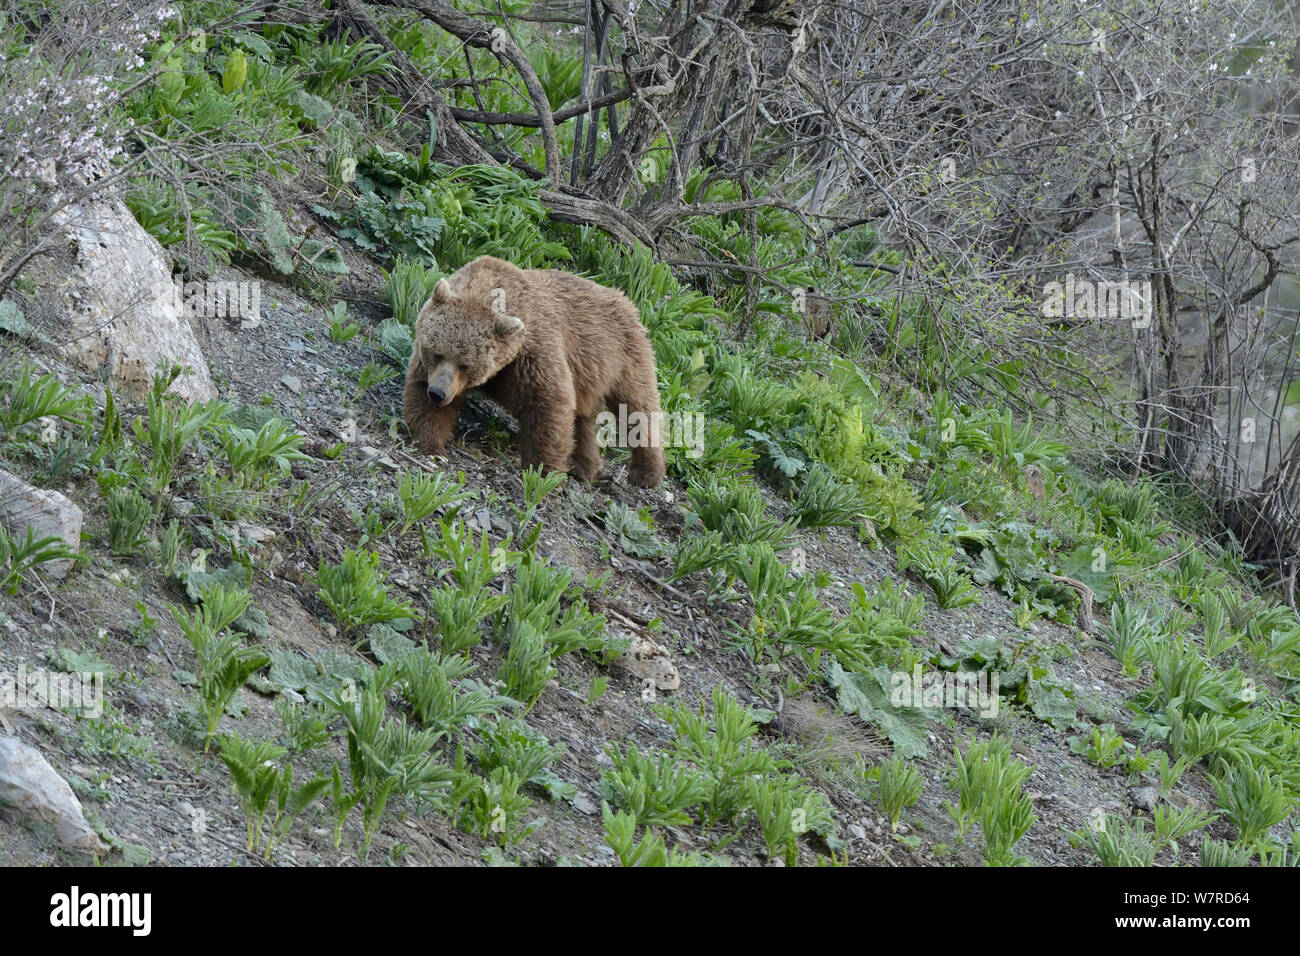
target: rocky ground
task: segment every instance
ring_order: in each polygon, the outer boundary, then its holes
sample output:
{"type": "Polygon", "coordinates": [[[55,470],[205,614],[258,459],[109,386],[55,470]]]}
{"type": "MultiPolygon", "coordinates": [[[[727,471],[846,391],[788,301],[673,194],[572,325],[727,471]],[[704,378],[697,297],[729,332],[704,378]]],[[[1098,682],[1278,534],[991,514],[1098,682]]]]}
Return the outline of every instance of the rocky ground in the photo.
{"type": "MultiPolygon", "coordinates": [[[[1038,865],[1084,865],[1094,858],[1067,841],[1098,807],[1112,814],[1140,814],[1149,797],[1121,768],[1101,769],[1070,752],[1062,730],[1009,703],[992,719],[960,706],[928,724],[929,756],[915,761],[924,778],[923,797],[894,832],[873,805],[854,758],[870,764],[890,750],[872,728],[839,710],[824,682],[786,698],[787,674],[775,665],[756,666],[727,637],[747,616],[687,581],[667,584],[671,564],[627,555],[598,521],[609,501],[650,514],[659,540],[669,547],[682,533],[683,488],[671,478],[660,490],[629,487],[620,468],[609,463],[594,486],[567,484],[543,502],[540,554],[575,569],[577,581],[610,574],[591,601],[619,632],[653,636],[669,650],[681,675],[680,689],[655,696],[702,703],[720,686],[752,706],[777,711],[765,737],[833,802],[843,861],[865,865],[969,865],[981,862],[977,836],[958,837],[946,808],[954,742],[995,729],[1010,737],[1015,753],[1035,768],[1026,785],[1039,819],[1016,850],[1038,865]]],[[[0,670],[105,667],[108,707],[102,720],[77,719],[52,708],[4,712],[6,730],[39,749],[72,786],[96,827],[116,848],[104,861],[177,865],[264,865],[244,848],[244,822],[225,766],[212,754],[202,754],[177,717],[194,699],[185,679],[192,655],[167,609],[185,598],[145,560],[116,561],[94,546],[91,558],[60,584],[40,584],[0,598],[0,670]]],[[[460,472],[476,495],[472,519],[499,541],[510,527],[509,505],[523,503],[517,451],[488,406],[476,406],[445,464],[419,458],[398,431],[400,380],[395,378],[358,395],[357,371],[378,357],[361,334],[345,345],[330,341],[326,309],[283,286],[263,281],[261,323],[206,319],[197,332],[222,399],[271,410],[305,433],[310,460],[293,466],[314,496],[306,509],[270,502],[244,531],[256,544],[253,599],[271,624],[267,650],[330,651],[362,657],[337,630],[309,580],[322,556],[333,562],[362,537],[358,516],[395,491],[399,474],[438,467],[460,472]]],[[[530,725],[567,749],[555,772],[578,788],[576,797],[551,801],[535,796],[536,829],[503,857],[426,806],[394,804],[366,862],[424,865],[511,859],[521,863],[607,865],[617,861],[602,837],[599,779],[611,741],[660,750],[672,735],[631,673],[571,654],[557,661],[558,674],[526,717],[530,725]],[[588,703],[594,679],[608,677],[605,694],[588,703]]],[[[1039,619],[1026,632],[1013,627],[1011,602],[987,589],[981,604],[947,612],[930,605],[917,644],[949,653],[963,639],[995,634],[1046,654],[1076,690],[1081,721],[1128,723],[1122,701],[1136,689],[1111,657],[1087,645],[1079,629],[1039,619]]],[[[905,581],[912,591],[924,586],[899,574],[892,553],[865,545],[848,528],[798,535],[811,572],[827,572],[826,604],[845,608],[849,582],[905,581]]],[[[354,818],[338,851],[327,809],[317,806],[292,830],[275,855],[278,865],[357,864],[354,818]]],[[[0,812],[0,864],[70,863],[79,857],[59,847],[51,830],[0,812]]],[[[433,586],[412,537],[375,541],[388,582],[416,603],[433,586]]],[[[248,737],[277,737],[283,730],[273,707],[275,688],[257,681],[241,690],[244,717],[223,723],[248,737]]],[[[762,839],[752,825],[719,852],[735,865],[765,864],[762,839]]],[[[93,481],[69,489],[88,514],[86,535],[102,544],[104,515],[93,481]]],[[[1177,801],[1210,809],[1215,801],[1202,773],[1193,769],[1177,788],[1177,801]]],[[[353,287],[352,310],[364,322],[384,308],[364,272],[353,287]]],[[[669,828],[670,841],[685,849],[712,849],[698,828],[669,828]]],[[[500,651],[483,645],[473,652],[481,676],[494,674],[500,651]]],[[[346,762],[337,740],[320,756],[346,762]]],[[[803,863],[827,848],[806,840],[803,863]]],[[[774,514],[789,507],[772,498],[774,514]]]]}

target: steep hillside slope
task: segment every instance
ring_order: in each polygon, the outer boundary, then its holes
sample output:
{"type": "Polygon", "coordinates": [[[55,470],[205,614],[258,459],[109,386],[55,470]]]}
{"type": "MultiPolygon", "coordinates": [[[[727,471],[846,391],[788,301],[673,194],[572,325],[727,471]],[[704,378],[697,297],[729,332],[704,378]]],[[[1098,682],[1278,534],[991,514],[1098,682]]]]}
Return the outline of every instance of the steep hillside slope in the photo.
{"type": "MultiPolygon", "coordinates": [[[[1161,747],[1143,739],[1125,703],[1156,688],[1146,670],[1132,675],[1076,626],[1074,607],[1054,621],[1036,596],[1014,603],[989,580],[973,605],[944,610],[887,549],[849,527],[784,529],[777,552],[814,607],[755,616],[751,581],[699,572],[673,579],[673,559],[702,537],[689,489],[677,477],[655,492],[630,488],[614,464],[592,488],[568,482],[546,495],[528,519],[516,448],[488,406],[480,406],[444,464],[416,457],[396,426],[397,379],[357,395],[355,369],[378,357],[362,335],[340,344],[329,339],[330,314],[285,287],[263,284],[264,319],[252,329],[222,318],[204,322],[204,346],[224,401],[250,415],[279,418],[305,437],[287,486],[257,493],[203,480],[228,470],[218,438],[200,434],[181,459],[160,516],[125,555],[109,553],[109,512],[95,482],[73,467],[59,481],[88,512],[87,562],[54,587],[28,575],[16,597],[4,596],[3,670],[101,670],[107,675],[105,713],[98,720],[47,709],[6,712],[19,737],[36,744],[70,781],[103,830],[131,859],[220,865],[261,859],[246,850],[245,817],[227,769],[192,718],[199,666],[171,611],[187,612],[204,582],[188,568],[225,569],[263,615],[245,638],[272,658],[226,706],[219,731],[295,746],[290,726],[316,712],[329,733],[291,758],[298,782],[338,765],[348,780],[346,726],[336,713],[306,709],[354,682],[374,686],[374,666],[399,657],[401,636],[367,642],[362,626],[346,629],[318,595],[317,572],[355,549],[374,552],[390,598],[415,607],[408,638],[436,649],[445,630],[428,610],[433,592],[460,589],[447,559],[447,537],[472,550],[487,529],[487,601],[521,587],[513,552],[492,573],[491,552],[536,535],[533,561],[573,571],[566,601],[604,620],[598,644],[653,635],[677,664],[680,688],[653,692],[627,669],[580,651],[556,656],[555,671],[527,710],[495,701],[479,717],[415,717],[411,687],[401,678],[387,694],[391,718],[448,730],[432,751],[448,769],[467,747],[469,779],[485,788],[451,813],[443,784],[393,799],[377,821],[367,862],[462,863],[485,858],[533,863],[610,863],[617,857],[605,840],[601,799],[631,808],[675,849],[733,862],[978,863],[986,850],[978,827],[962,834],[944,805],[960,803],[953,784],[953,750],[998,735],[1028,772],[1020,789],[1034,821],[1013,852],[1034,864],[1081,864],[1095,857],[1069,840],[1104,811],[1113,826],[1152,807],[1210,811],[1217,802],[1203,767],[1192,767],[1165,792],[1150,762],[1161,747]],[[868,721],[845,714],[840,704],[862,702],[825,679],[839,668],[819,612],[828,612],[880,664],[911,679],[913,667],[997,673],[1003,695],[997,702],[953,699],[917,720],[867,697],[868,721]],[[402,529],[401,481],[440,474],[461,481],[460,514],[470,532],[462,539],[434,513],[402,529]],[[673,733],[691,713],[713,714],[719,694],[757,715],[750,742],[703,752],[673,733]],[[896,748],[919,776],[920,796],[891,828],[870,770],[896,748]],[[793,804],[756,804],[743,791],[743,759],[756,761],[793,804]],[[491,769],[543,751],[550,770],[517,790],[491,769]],[[697,790],[699,773],[736,774],[718,820],[697,790]],[[182,537],[173,575],[160,570],[158,534],[174,519],[182,537]],[[787,852],[780,816],[806,804],[805,833],[787,852]],[[870,626],[852,595],[855,584],[867,595],[893,594],[870,626]],[[610,750],[640,790],[620,797],[610,750]],[[514,734],[500,758],[479,748],[495,734],[514,734]],[[634,747],[660,764],[630,771],[624,757],[634,747]],[[1099,758],[1070,740],[1106,740],[1099,758]]],[[[1021,489],[1015,472],[1000,481],[1000,507],[1017,506],[1025,515],[998,514],[993,526],[1013,528],[1025,556],[1000,540],[973,564],[977,574],[1028,559],[1056,521],[1051,505],[1087,487],[1055,477],[1045,503],[1021,489]]],[[[351,813],[335,848],[333,806],[327,792],[297,820],[271,855],[281,864],[357,862],[362,838],[361,811],[351,813]]],[[[4,819],[4,863],[50,863],[62,858],[47,834],[4,819]]],[[[506,609],[467,652],[477,678],[491,682],[508,654],[510,611],[506,609]]],[[[56,450],[31,441],[7,446],[14,461],[47,469],[56,450]]],[[[764,514],[775,529],[792,505],[760,482],[764,514]]],[[[1191,617],[1166,602],[1165,643],[1181,641],[1191,617]]],[[[149,413],[136,405],[117,409],[128,426],[149,413]]],[[[119,462],[148,453],[130,438],[119,462]]],[[[1235,831],[1220,819],[1207,832],[1226,838],[1235,831]]],[[[953,554],[936,574],[963,566],[953,554]]],[[[1197,858],[1183,840],[1177,858],[1197,858]]]]}

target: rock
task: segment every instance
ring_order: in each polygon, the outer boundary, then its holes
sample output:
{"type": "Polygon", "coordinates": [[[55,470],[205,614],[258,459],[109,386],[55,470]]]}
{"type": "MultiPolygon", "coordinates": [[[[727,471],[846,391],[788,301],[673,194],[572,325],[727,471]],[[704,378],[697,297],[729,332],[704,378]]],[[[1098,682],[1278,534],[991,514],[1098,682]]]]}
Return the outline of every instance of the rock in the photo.
{"type": "Polygon", "coordinates": [[[86,853],[107,853],[109,849],[86,821],[82,807],[69,785],[51,766],[39,752],[13,737],[0,737],[0,802],[15,811],[20,818],[32,822],[43,822],[52,826],[60,842],[66,847],[86,853]]]}
{"type": "Polygon", "coordinates": [[[358,428],[357,423],[354,418],[349,417],[341,420],[337,428],[333,429],[334,433],[339,437],[342,442],[350,444],[356,442],[358,437],[358,428]]]}
{"type": "Polygon", "coordinates": [[[628,651],[613,663],[623,668],[642,680],[653,680],[657,689],[666,691],[679,689],[681,682],[679,672],[668,651],[664,646],[655,641],[643,636],[636,636],[628,651]]]}
{"type": "Polygon", "coordinates": [[[1166,802],[1177,809],[1184,810],[1190,808],[1199,812],[1203,812],[1209,809],[1204,803],[1188,795],[1175,790],[1168,793],[1165,798],[1166,802]]]}
{"type": "Polygon", "coordinates": [[[112,385],[137,399],[147,394],[158,366],[187,365],[193,374],[179,376],[168,391],[190,401],[214,399],[218,393],[188,318],[180,291],[172,278],[171,263],[160,244],[142,228],[121,200],[94,199],[71,204],[54,214],[54,221],[75,249],[62,284],[46,291],[54,298],[56,319],[64,327],[52,330],[62,355],[93,373],[107,367],[112,385]]]}
{"type": "Polygon", "coordinates": [[[300,395],[302,391],[302,385],[299,377],[291,375],[283,375],[279,381],[284,386],[295,395],[300,395]]]}
{"type": "Polygon", "coordinates": [[[1154,811],[1159,799],[1159,794],[1157,788],[1149,786],[1131,788],[1128,792],[1128,797],[1133,806],[1148,813],[1154,811]]]}
{"type": "Polygon", "coordinates": [[[264,526],[247,522],[239,522],[236,526],[236,535],[238,539],[258,544],[262,544],[275,538],[277,534],[272,530],[264,526]]]}
{"type": "Polygon", "coordinates": [[[1040,469],[1035,464],[1026,464],[1023,469],[1027,492],[1040,500],[1046,500],[1046,486],[1045,479],[1040,469]]]}
{"type": "Polygon", "coordinates": [[[586,815],[591,815],[596,813],[598,809],[594,803],[584,795],[579,793],[570,801],[575,810],[586,815]]]}
{"type": "MultiPolygon", "coordinates": [[[[26,537],[27,528],[32,529],[36,539],[52,536],[58,537],[73,550],[80,550],[80,535],[83,518],[81,509],[60,492],[36,488],[7,472],[0,471],[0,522],[10,534],[26,537]]],[[[71,558],[43,563],[39,568],[48,576],[55,579],[64,577],[75,563],[71,558]]]]}
{"type": "Polygon", "coordinates": [[[396,472],[401,469],[392,458],[372,446],[362,446],[360,450],[366,458],[374,461],[379,465],[389,471],[396,472]]]}

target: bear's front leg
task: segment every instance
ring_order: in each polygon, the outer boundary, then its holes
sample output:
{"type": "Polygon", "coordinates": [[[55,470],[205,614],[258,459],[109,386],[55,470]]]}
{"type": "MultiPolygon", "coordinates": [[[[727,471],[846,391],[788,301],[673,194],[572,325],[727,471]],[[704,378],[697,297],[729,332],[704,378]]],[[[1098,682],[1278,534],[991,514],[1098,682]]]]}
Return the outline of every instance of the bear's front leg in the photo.
{"type": "Polygon", "coordinates": [[[519,413],[521,458],[524,467],[540,467],[544,471],[568,472],[574,448],[574,408],[570,405],[550,405],[544,400],[538,400],[533,407],[519,413]]]}
{"type": "Polygon", "coordinates": [[[575,442],[570,471],[573,475],[586,481],[593,481],[599,474],[603,463],[600,449],[596,437],[595,426],[596,416],[576,417],[574,430],[575,442]]]}
{"type": "Polygon", "coordinates": [[[427,392],[427,377],[413,355],[406,379],[403,401],[404,418],[412,437],[420,451],[425,454],[444,456],[453,425],[465,400],[462,395],[448,405],[437,405],[429,399],[427,392]]]}

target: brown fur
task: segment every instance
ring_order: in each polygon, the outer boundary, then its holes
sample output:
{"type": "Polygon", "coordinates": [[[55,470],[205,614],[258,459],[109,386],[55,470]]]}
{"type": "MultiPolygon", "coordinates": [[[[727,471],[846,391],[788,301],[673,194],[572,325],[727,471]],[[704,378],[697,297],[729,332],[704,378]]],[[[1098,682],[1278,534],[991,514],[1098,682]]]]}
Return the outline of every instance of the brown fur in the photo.
{"type": "MultiPolygon", "coordinates": [[[[417,317],[414,347],[407,374],[404,401],[404,418],[420,450],[427,454],[442,454],[468,390],[478,389],[519,419],[522,464],[569,473],[589,481],[598,475],[602,462],[595,431],[596,416],[605,406],[617,415],[619,405],[657,417],[660,409],[653,349],[633,305],[622,293],[577,276],[557,270],[526,270],[487,255],[471,262],[440,283],[417,317]],[[431,388],[444,397],[438,403],[430,395],[431,388]]],[[[661,446],[633,448],[630,480],[647,488],[660,484],[666,471],[661,446]]]]}

